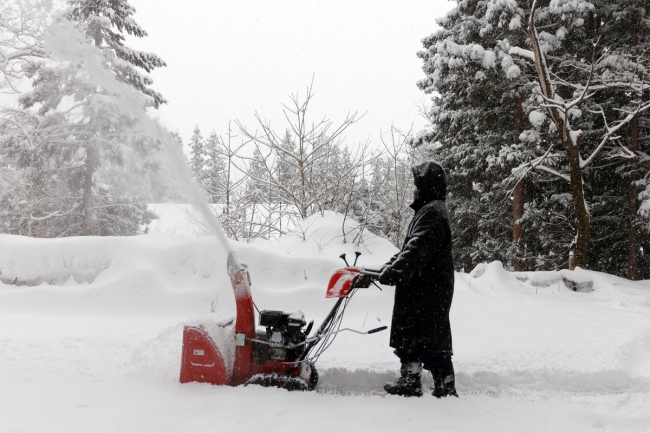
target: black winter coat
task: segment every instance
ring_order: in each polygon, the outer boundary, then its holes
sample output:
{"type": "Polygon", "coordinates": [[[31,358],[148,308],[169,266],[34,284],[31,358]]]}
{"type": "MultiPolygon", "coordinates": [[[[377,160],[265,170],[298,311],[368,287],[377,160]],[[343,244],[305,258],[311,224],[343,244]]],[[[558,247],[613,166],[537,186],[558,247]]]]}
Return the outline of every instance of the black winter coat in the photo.
{"type": "Polygon", "coordinates": [[[445,174],[441,166],[434,162],[426,162],[413,167],[414,182],[418,190],[418,197],[411,206],[415,210],[415,214],[408,227],[407,234],[400,252],[393,257],[383,268],[386,277],[396,285],[390,340],[391,347],[417,353],[438,356],[452,355],[452,340],[449,315],[454,289],[454,277],[451,234],[447,209],[445,203],[447,183],[445,174]]]}

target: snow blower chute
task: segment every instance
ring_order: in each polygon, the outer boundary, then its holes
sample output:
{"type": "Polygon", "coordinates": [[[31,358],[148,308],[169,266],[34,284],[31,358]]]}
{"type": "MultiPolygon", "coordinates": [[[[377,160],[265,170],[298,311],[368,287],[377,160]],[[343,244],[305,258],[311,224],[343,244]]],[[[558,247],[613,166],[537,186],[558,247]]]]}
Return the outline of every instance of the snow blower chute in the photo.
{"type": "MultiPolygon", "coordinates": [[[[232,250],[228,257],[228,271],[236,299],[236,317],[232,341],[220,342],[221,348],[210,334],[210,323],[184,327],[180,382],[199,382],[232,386],[254,384],[280,387],[291,390],[313,390],[319,380],[314,364],[323,351],[328,348],[336,334],[343,331],[350,331],[362,334],[370,334],[385,330],[385,326],[362,332],[340,327],[347,304],[358,288],[369,288],[378,276],[378,271],[356,267],[356,258],[353,266],[349,266],[343,253],[340,257],[346,262],[346,267],[335,271],[329,281],[326,298],[339,298],[320,326],[311,336],[313,321],[307,324],[302,313],[264,310],[259,312],[259,325],[265,328],[255,329],[255,310],[250,289],[250,279],[247,267],[241,264],[232,250]],[[231,372],[228,368],[225,355],[234,353],[234,362],[231,372]]],[[[356,252],[357,259],[361,253],[356,252]]]]}

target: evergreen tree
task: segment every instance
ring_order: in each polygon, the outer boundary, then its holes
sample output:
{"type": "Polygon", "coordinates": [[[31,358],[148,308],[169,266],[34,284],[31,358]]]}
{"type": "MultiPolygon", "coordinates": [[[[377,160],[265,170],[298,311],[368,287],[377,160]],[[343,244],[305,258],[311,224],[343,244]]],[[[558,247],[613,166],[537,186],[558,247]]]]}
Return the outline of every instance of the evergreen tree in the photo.
{"type": "Polygon", "coordinates": [[[205,189],[206,181],[205,171],[206,157],[206,151],[203,137],[200,130],[199,126],[195,125],[194,131],[189,143],[190,151],[190,167],[195,180],[201,187],[205,189]]]}
{"type": "MultiPolygon", "coordinates": [[[[63,145],[71,159],[64,161],[48,161],[47,165],[60,164],[61,169],[67,169],[65,184],[74,205],[56,212],[57,224],[67,229],[50,235],[122,235],[139,233],[141,225],[148,222],[153,215],[147,211],[144,197],[150,192],[134,189],[132,184],[124,181],[126,173],[146,177],[146,171],[154,167],[146,159],[157,144],[133,132],[134,121],[122,108],[116,97],[88,79],[82,64],[33,63],[28,71],[34,88],[21,96],[20,101],[25,110],[37,106],[39,116],[61,118],[70,131],[63,145]],[[84,160],[81,164],[72,163],[77,158],[84,160]]],[[[161,95],[151,89],[152,80],[138,69],[150,71],[165,64],[157,55],[131,49],[124,44],[125,34],[143,38],[147,34],[133,19],[134,10],[126,0],[71,0],[65,15],[85,36],[88,44],[93,44],[101,54],[104,68],[121,81],[133,86],[143,94],[145,105],[156,107],[165,102],[161,95]]],[[[58,174],[45,182],[54,182],[63,175],[58,174]]]]}
{"type": "Polygon", "coordinates": [[[206,157],[204,175],[205,188],[209,201],[213,203],[225,204],[226,186],[227,179],[225,163],[225,158],[223,152],[223,144],[215,131],[212,131],[205,145],[205,155],[206,157]]]}
{"type": "Polygon", "coordinates": [[[423,40],[425,48],[421,53],[427,78],[418,84],[423,90],[434,95],[430,114],[433,127],[418,134],[412,143],[432,142],[440,145],[431,155],[441,160],[450,177],[449,207],[454,233],[454,253],[458,268],[470,269],[479,261],[501,259],[516,269],[567,267],[569,248],[585,252],[582,265],[623,275],[623,261],[632,262],[633,251],[642,251],[630,237],[633,219],[640,234],[646,225],[633,206],[643,185],[643,144],[633,144],[643,124],[629,123],[628,132],[613,140],[612,132],[626,121],[620,110],[632,110],[629,90],[646,79],[630,66],[646,64],[641,49],[630,49],[645,40],[640,11],[647,9],[642,1],[544,2],[538,6],[535,22],[541,54],[547,57],[557,97],[562,101],[577,101],[563,115],[575,133],[580,135],[580,150],[589,168],[580,174],[582,186],[574,186],[569,162],[571,158],[554,122],[547,114],[549,103],[544,104],[533,53],[527,51],[530,43],[528,24],[530,11],[528,2],[491,0],[480,2],[458,0],[457,8],[438,22],[443,29],[423,40]],[[586,204],[592,233],[583,224],[586,204]],[[580,100],[585,83],[594,91],[580,100]],[[627,92],[617,82],[631,83],[627,92]],[[585,196],[576,202],[576,190],[585,196]],[[593,79],[589,80],[589,68],[593,65],[593,79]],[[609,119],[610,130],[605,127],[604,119],[609,119]]]}
{"type": "Polygon", "coordinates": [[[629,22],[623,23],[620,19],[624,10],[630,6],[623,2],[559,2],[537,7],[534,21],[530,21],[528,32],[533,53],[514,47],[517,54],[534,62],[537,71],[539,107],[530,113],[539,119],[538,128],[549,128],[556,138],[556,145],[540,146],[534,158],[528,162],[529,168],[543,171],[567,182],[573,216],[569,222],[575,235],[572,245],[576,265],[592,267],[634,277],[631,272],[621,273],[621,261],[627,259],[629,268],[637,268],[638,236],[634,222],[638,222],[636,203],[637,192],[628,187],[628,194],[616,192],[621,184],[636,185],[630,178],[635,173],[623,168],[631,158],[634,166],[639,159],[638,146],[639,115],[650,108],[646,86],[648,57],[638,51],[632,34],[640,35],[629,22]],[[629,140],[621,139],[620,133],[630,129],[629,140]],[[556,27],[555,35],[537,30],[556,27]],[[629,208],[621,198],[627,195],[632,198],[629,208]],[[629,255],[619,254],[626,243],[629,255]],[[627,208],[627,216],[619,211],[627,208]]]}
{"type": "Polygon", "coordinates": [[[510,47],[525,38],[526,1],[503,2],[497,1],[478,2],[459,0],[456,8],[437,21],[441,29],[423,40],[424,50],[417,54],[423,59],[426,77],[417,84],[426,93],[434,95],[429,113],[432,127],[418,134],[412,142],[417,146],[425,142],[439,143],[430,156],[440,162],[447,171],[449,188],[448,204],[454,239],[454,257],[458,268],[468,270],[481,261],[498,259],[510,264],[517,269],[524,269],[528,253],[521,228],[524,206],[524,190],[530,184],[521,178],[521,173],[511,173],[527,156],[526,142],[522,142],[522,133],[528,124],[523,107],[532,95],[531,67],[508,54],[510,47]]]}
{"type": "MultiPolygon", "coordinates": [[[[637,115],[629,124],[618,139],[634,156],[630,155],[626,158],[620,158],[620,148],[615,147],[605,152],[607,164],[616,163],[603,173],[594,171],[591,175],[594,193],[593,207],[600,207],[594,228],[593,243],[590,253],[590,267],[634,279],[650,278],[650,256],[643,254],[642,244],[650,242],[650,216],[640,212],[640,193],[647,184],[647,175],[650,171],[650,162],[646,156],[649,149],[642,137],[647,136],[650,131],[646,116],[637,115]]],[[[603,66],[604,72],[621,77],[622,70],[642,82],[648,78],[639,73],[639,66],[647,63],[650,44],[650,21],[646,12],[650,9],[650,0],[625,0],[616,2],[593,1],[594,7],[589,20],[591,27],[598,25],[600,44],[608,49],[609,59],[603,66]]],[[[621,107],[629,110],[633,109],[631,94],[628,89],[613,89],[601,93],[598,103],[609,113],[621,107]]]]}

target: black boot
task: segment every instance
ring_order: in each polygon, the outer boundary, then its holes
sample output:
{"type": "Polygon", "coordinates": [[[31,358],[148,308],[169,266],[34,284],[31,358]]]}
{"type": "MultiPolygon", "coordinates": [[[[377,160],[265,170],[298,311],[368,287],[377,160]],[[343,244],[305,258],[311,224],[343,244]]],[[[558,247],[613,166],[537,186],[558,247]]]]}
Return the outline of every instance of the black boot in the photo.
{"type": "Polygon", "coordinates": [[[397,395],[409,397],[418,397],[422,396],[421,374],[422,366],[420,362],[410,362],[408,363],[402,363],[400,371],[401,377],[397,378],[394,383],[386,383],[384,386],[385,391],[393,395],[397,395]]]}
{"type": "Polygon", "coordinates": [[[438,398],[449,396],[453,396],[458,397],[455,386],[455,377],[453,365],[451,362],[446,366],[442,367],[436,367],[432,369],[432,373],[434,381],[433,395],[438,398]]]}

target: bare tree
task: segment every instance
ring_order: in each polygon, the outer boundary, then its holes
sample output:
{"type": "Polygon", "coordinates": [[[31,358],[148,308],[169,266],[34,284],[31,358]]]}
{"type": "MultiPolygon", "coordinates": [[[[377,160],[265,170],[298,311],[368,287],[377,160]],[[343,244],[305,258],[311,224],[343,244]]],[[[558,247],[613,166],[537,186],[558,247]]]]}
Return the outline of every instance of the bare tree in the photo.
{"type": "Polygon", "coordinates": [[[300,219],[305,219],[312,213],[314,208],[325,201],[323,191],[318,190],[317,175],[325,170],[335,148],[340,148],[344,131],[358,120],[357,113],[348,114],[338,126],[334,126],[333,122],[326,118],[311,124],[307,117],[308,108],[313,96],[312,85],[307,87],[305,99],[301,99],[298,94],[291,95],[291,104],[283,109],[288,126],[280,132],[273,130],[270,122],[262,119],[256,111],[255,116],[261,132],[254,132],[238,122],[241,131],[247,143],[254,143],[258,156],[244,158],[259,165],[265,174],[264,179],[246,168],[242,169],[260,183],[268,183],[270,188],[293,208],[300,219]],[[276,168],[281,163],[293,169],[296,178],[289,183],[283,182],[278,178],[276,168]],[[291,137],[291,143],[286,142],[288,130],[291,137]]]}
{"type": "Polygon", "coordinates": [[[392,126],[390,132],[381,135],[382,142],[386,155],[386,171],[383,175],[387,177],[390,188],[387,193],[381,196],[386,210],[391,216],[391,227],[388,233],[390,239],[397,247],[401,244],[405,235],[405,228],[412,212],[408,205],[412,200],[412,176],[411,167],[416,163],[416,152],[409,144],[408,138],[411,134],[410,130],[405,133],[392,126]]]}

